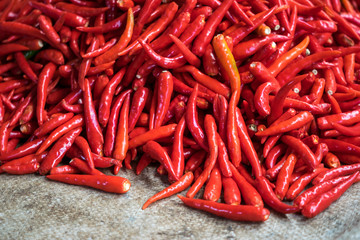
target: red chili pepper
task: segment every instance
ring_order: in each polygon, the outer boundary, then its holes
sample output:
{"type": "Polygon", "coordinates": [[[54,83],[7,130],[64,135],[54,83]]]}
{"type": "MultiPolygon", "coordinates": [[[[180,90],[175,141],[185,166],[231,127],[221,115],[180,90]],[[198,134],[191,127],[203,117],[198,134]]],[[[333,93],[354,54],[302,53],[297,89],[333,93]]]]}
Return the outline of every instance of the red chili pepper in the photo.
{"type": "Polygon", "coordinates": [[[356,181],[359,174],[359,172],[356,172],[348,179],[340,183],[332,189],[320,195],[304,206],[301,213],[306,217],[310,218],[315,216],[317,215],[324,210],[333,202],[337,200],[349,187],[356,181]]]}
{"type": "Polygon", "coordinates": [[[215,120],[211,115],[206,115],[205,118],[204,122],[205,130],[207,136],[207,140],[209,147],[209,155],[204,164],[204,170],[201,174],[196,180],[195,182],[188,191],[187,193],[187,197],[189,197],[193,198],[203,185],[209,176],[215,165],[216,161],[218,157],[218,146],[216,140],[216,135],[217,129],[216,125],[215,120]]]}
{"type": "Polygon", "coordinates": [[[221,139],[220,135],[217,134],[217,142],[219,147],[218,160],[219,167],[223,176],[226,177],[231,177],[232,175],[232,171],[231,171],[229,159],[226,146],[222,139],[221,139]]]}
{"type": "Polygon", "coordinates": [[[39,174],[44,175],[49,172],[52,168],[56,166],[60,163],[66,152],[71,146],[77,136],[81,133],[82,129],[81,128],[77,128],[73,130],[72,130],[59,139],[59,141],[55,143],[55,144],[50,150],[47,156],[42,162],[39,169],[39,174]]]}
{"type": "Polygon", "coordinates": [[[92,17],[97,16],[102,13],[103,13],[109,9],[108,7],[99,8],[95,8],[83,6],[79,6],[72,4],[61,2],[57,2],[55,5],[55,7],[64,11],[73,13],[79,15],[83,17],[92,17]]]}
{"type": "Polygon", "coordinates": [[[120,160],[124,160],[126,156],[126,154],[128,150],[128,119],[130,104],[130,95],[128,94],[125,99],[121,109],[120,114],[115,141],[115,145],[113,155],[113,157],[120,160]]]}
{"type": "Polygon", "coordinates": [[[69,165],[63,165],[61,166],[55,167],[51,169],[50,174],[50,175],[61,174],[77,174],[81,172],[76,168],[69,165]]]}
{"type": "Polygon", "coordinates": [[[116,176],[100,175],[88,175],[66,174],[57,174],[55,175],[50,175],[46,176],[48,179],[61,182],[68,183],[68,184],[86,186],[94,188],[108,192],[117,193],[121,193],[119,194],[126,193],[130,188],[130,181],[124,178],[116,176]]]}
{"type": "Polygon", "coordinates": [[[168,187],[157,193],[146,201],[142,208],[143,210],[145,209],[151,204],[157,201],[171,196],[184,190],[190,186],[194,179],[193,173],[191,172],[187,172],[187,173],[183,175],[180,179],[168,187]]]}
{"type": "Polygon", "coordinates": [[[171,73],[167,71],[163,71],[159,76],[157,80],[157,104],[154,122],[154,128],[157,128],[161,126],[163,121],[165,117],[165,115],[169,107],[173,90],[173,84],[172,75],[171,73]]]}
{"type": "Polygon", "coordinates": [[[117,54],[123,50],[129,43],[131,39],[133,33],[134,25],[134,17],[133,13],[132,8],[128,8],[127,19],[127,23],[124,31],[117,43],[109,50],[105,52],[105,53],[95,58],[95,64],[98,65],[116,60],[118,56],[117,54]]]}
{"type": "Polygon", "coordinates": [[[105,127],[109,121],[110,111],[111,104],[113,99],[116,87],[120,84],[125,73],[126,69],[127,68],[123,68],[115,74],[106,86],[104,90],[102,91],[101,98],[99,104],[99,108],[98,112],[99,118],[99,123],[103,126],[105,127]]]}
{"type": "Polygon", "coordinates": [[[104,140],[100,126],[98,121],[97,120],[94,104],[92,98],[92,96],[90,86],[88,79],[85,79],[84,90],[84,117],[87,135],[90,146],[93,152],[97,154],[102,155],[103,153],[103,146],[104,140]]]}
{"type": "Polygon", "coordinates": [[[216,167],[214,167],[212,171],[206,184],[203,196],[203,199],[211,201],[216,202],[219,200],[221,193],[222,187],[222,183],[221,174],[218,168],[216,167]]]}
{"type": "Polygon", "coordinates": [[[44,152],[48,147],[63,135],[75,128],[83,126],[84,122],[84,118],[80,115],[78,115],[61,125],[51,132],[51,133],[45,140],[37,150],[37,154],[44,152]]]}
{"type": "Polygon", "coordinates": [[[177,195],[184,203],[186,205],[190,207],[211,213],[215,215],[236,221],[265,221],[268,219],[270,212],[265,208],[257,207],[253,206],[239,205],[232,205],[214,202],[209,201],[205,200],[188,198],[177,195]]]}

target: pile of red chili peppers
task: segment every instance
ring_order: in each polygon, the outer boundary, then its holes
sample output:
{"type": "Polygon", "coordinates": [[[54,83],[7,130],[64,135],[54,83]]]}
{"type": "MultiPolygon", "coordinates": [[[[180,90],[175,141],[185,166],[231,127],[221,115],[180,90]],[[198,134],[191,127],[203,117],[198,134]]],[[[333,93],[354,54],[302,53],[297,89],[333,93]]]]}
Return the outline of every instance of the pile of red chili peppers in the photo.
{"type": "Polygon", "coordinates": [[[237,221],[266,221],[270,213],[266,206],[284,214],[299,212],[306,217],[314,217],[336,200],[354,183],[360,181],[360,0],[182,0],[172,1],[150,0],[2,0],[0,7],[0,173],[23,174],[38,173],[52,180],[100,189],[108,192],[125,193],[130,189],[130,181],[117,175],[122,167],[135,170],[137,175],[151,163],[158,164],[157,173],[168,176],[171,185],[148,200],[143,208],[156,201],[188,189],[185,197],[178,195],[185,205],[237,221]],[[99,168],[111,168],[114,175],[105,175],[99,168]]]}

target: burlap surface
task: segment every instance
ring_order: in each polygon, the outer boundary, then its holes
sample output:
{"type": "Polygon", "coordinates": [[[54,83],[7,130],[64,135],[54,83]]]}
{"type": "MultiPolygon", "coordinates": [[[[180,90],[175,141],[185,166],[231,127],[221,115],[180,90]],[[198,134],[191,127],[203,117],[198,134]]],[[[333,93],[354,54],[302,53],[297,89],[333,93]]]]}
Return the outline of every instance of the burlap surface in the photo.
{"type": "Polygon", "coordinates": [[[185,207],[176,196],[157,202],[144,211],[141,210],[142,204],[152,195],[166,186],[166,178],[162,178],[157,175],[154,167],[149,167],[139,176],[128,170],[121,170],[119,175],[128,178],[133,184],[129,192],[123,195],[111,194],[83,187],[73,186],[55,182],[51,182],[40,176],[31,175],[27,176],[18,176],[0,175],[0,239],[146,239],[328,239],[360,239],[360,184],[354,185],[335,203],[324,212],[313,219],[306,219],[298,214],[284,215],[278,214],[272,211],[269,220],[263,223],[240,223],[227,220],[185,207]]]}

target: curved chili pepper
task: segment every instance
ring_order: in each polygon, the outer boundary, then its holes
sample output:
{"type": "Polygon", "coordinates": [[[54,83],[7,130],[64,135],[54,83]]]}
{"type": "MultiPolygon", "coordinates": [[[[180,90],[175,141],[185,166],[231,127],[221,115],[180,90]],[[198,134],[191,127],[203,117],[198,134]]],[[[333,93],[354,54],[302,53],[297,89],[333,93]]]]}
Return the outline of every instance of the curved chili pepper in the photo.
{"type": "MultiPolygon", "coordinates": [[[[240,88],[241,82],[240,77],[235,61],[234,57],[227,44],[225,40],[225,37],[221,34],[214,37],[212,43],[214,50],[220,66],[223,70],[225,74],[224,75],[224,76],[230,84],[232,93],[236,91],[240,92],[240,88]]],[[[235,101],[238,102],[239,98],[235,101]]],[[[237,96],[240,97],[240,95],[237,96]]]]}
{"type": "Polygon", "coordinates": [[[183,175],[185,162],[184,158],[183,139],[184,133],[186,126],[185,117],[183,116],[178,123],[178,124],[175,130],[174,137],[173,147],[171,155],[172,162],[174,167],[174,170],[176,174],[179,178],[183,175]]]}
{"type": "Polygon", "coordinates": [[[179,178],[177,177],[173,167],[173,165],[170,158],[164,149],[157,143],[151,140],[152,141],[148,141],[143,147],[143,151],[147,154],[152,158],[160,162],[165,168],[170,177],[171,175],[171,178],[176,180],[176,182],[179,178]]]}
{"type": "Polygon", "coordinates": [[[220,135],[217,134],[217,141],[219,149],[218,157],[218,161],[219,167],[223,176],[226,177],[230,177],[232,176],[232,172],[230,168],[229,161],[229,159],[225,143],[222,140],[220,136],[220,135]]]}
{"type": "Polygon", "coordinates": [[[339,198],[357,179],[359,172],[356,172],[349,178],[340,183],[336,186],[327,192],[324,193],[314,199],[304,206],[301,213],[306,217],[310,218],[315,216],[317,215],[324,210],[333,202],[339,198]]]}
{"type": "Polygon", "coordinates": [[[238,132],[237,130],[240,140],[241,148],[250,163],[251,166],[253,170],[254,175],[257,177],[262,175],[261,167],[257,153],[250,138],[248,131],[241,113],[239,109],[237,107],[236,112],[236,121],[238,132]]]}
{"type": "Polygon", "coordinates": [[[230,219],[236,221],[265,221],[268,219],[270,212],[265,208],[261,208],[252,206],[240,205],[232,205],[214,202],[212,202],[205,200],[188,198],[177,195],[187,206],[194,208],[211,213],[218,216],[230,219]]]}
{"type": "Polygon", "coordinates": [[[204,54],[206,46],[210,43],[213,36],[217,27],[220,23],[225,14],[230,7],[233,2],[233,0],[225,0],[213,13],[209,18],[206,23],[204,28],[194,41],[193,45],[192,50],[193,53],[200,57],[204,54]]]}
{"type": "Polygon", "coordinates": [[[60,37],[56,31],[53,27],[51,23],[51,20],[47,17],[43,15],[40,15],[38,18],[38,20],[40,28],[45,34],[49,40],[55,43],[60,43],[60,37]]]}
{"type": "MultiPolygon", "coordinates": [[[[85,87],[84,85],[85,85],[84,80],[89,71],[91,65],[92,59],[93,58],[82,59],[80,66],[79,65],[78,78],[78,83],[81,89],[84,91],[85,87]]],[[[99,42],[98,38],[94,37],[90,45],[87,50],[87,52],[92,52],[98,48],[99,46],[99,42]]]]}
{"type": "Polygon", "coordinates": [[[56,66],[52,63],[48,63],[43,69],[39,76],[39,78],[37,88],[37,101],[36,114],[39,126],[41,126],[47,118],[45,110],[45,106],[47,93],[47,89],[50,82],[54,75],[56,68],[56,66]]]}
{"type": "Polygon", "coordinates": [[[115,141],[115,145],[113,153],[113,157],[120,160],[124,160],[125,159],[128,148],[128,119],[130,104],[130,96],[128,93],[121,108],[120,114],[115,141]]]}
{"type": "Polygon", "coordinates": [[[38,76],[36,75],[31,67],[23,54],[19,52],[16,52],[14,55],[16,62],[19,67],[32,81],[36,83],[38,79],[38,76]]]}
{"type": "Polygon", "coordinates": [[[295,165],[297,161],[297,159],[296,155],[290,153],[286,159],[286,160],[277,177],[276,186],[274,191],[277,196],[280,200],[283,200],[289,188],[290,182],[290,178],[294,170],[295,165]]]}
{"type": "Polygon", "coordinates": [[[173,90],[173,84],[172,75],[171,73],[167,71],[163,71],[159,76],[157,80],[157,103],[155,116],[154,123],[154,128],[157,128],[161,126],[163,121],[165,117],[165,115],[169,107],[173,90]]]}
{"type": "Polygon", "coordinates": [[[257,111],[260,115],[264,117],[270,114],[271,110],[270,107],[269,98],[268,98],[270,93],[275,92],[275,94],[278,90],[277,86],[271,82],[267,82],[262,84],[257,88],[257,89],[254,96],[255,107],[257,111]]]}
{"type": "Polygon", "coordinates": [[[287,205],[279,200],[272,189],[268,181],[264,176],[261,176],[256,179],[257,187],[258,190],[261,195],[266,203],[271,207],[277,211],[285,214],[292,213],[299,211],[300,209],[296,206],[287,205]]]}
{"type": "Polygon", "coordinates": [[[85,157],[86,161],[87,161],[90,168],[93,169],[94,169],[94,162],[91,151],[90,147],[86,139],[80,136],[79,136],[75,139],[74,143],[80,148],[82,152],[85,157]]]}
{"type": "Polygon", "coordinates": [[[50,150],[48,154],[44,160],[42,162],[39,169],[39,174],[44,175],[49,172],[52,168],[56,166],[60,163],[66,152],[71,146],[75,140],[76,137],[81,133],[82,129],[83,128],[77,128],[75,129],[70,131],[60,138],[50,150]]]}
{"type": "Polygon", "coordinates": [[[51,133],[41,145],[41,147],[39,144],[39,147],[36,152],[38,154],[43,152],[53,143],[62,136],[71,130],[75,128],[80,127],[84,124],[84,119],[81,115],[77,115],[68,121],[64,123],[51,132],[51,133]]]}
{"type": "Polygon", "coordinates": [[[98,170],[94,168],[90,168],[85,162],[80,159],[76,158],[73,158],[69,163],[69,165],[79,170],[80,170],[80,172],[91,175],[104,175],[103,173],[98,170]]]}
{"type": "Polygon", "coordinates": [[[94,104],[92,98],[92,96],[90,86],[88,79],[85,79],[84,84],[84,117],[86,129],[86,131],[90,146],[93,152],[97,154],[102,155],[103,153],[103,146],[104,140],[103,135],[101,129],[97,120],[94,104]]]}
{"type": "Polygon", "coordinates": [[[70,120],[74,115],[73,113],[68,113],[66,114],[61,114],[54,116],[53,116],[46,122],[38,128],[36,130],[34,133],[35,136],[40,137],[44,136],[49,133],[56,128],[61,125],[70,120]]]}
{"type": "Polygon", "coordinates": [[[102,92],[101,97],[99,104],[99,108],[98,112],[99,118],[98,116],[99,122],[100,124],[105,127],[109,121],[110,111],[111,104],[113,99],[116,87],[120,84],[125,73],[126,69],[127,68],[123,68],[115,74],[106,86],[102,92]]]}
{"type": "Polygon", "coordinates": [[[147,200],[143,206],[142,207],[143,211],[145,209],[151,204],[157,201],[171,196],[184,190],[190,186],[194,179],[193,173],[191,172],[187,172],[187,173],[183,175],[180,179],[168,187],[157,193],[147,200]]]}
{"type": "Polygon", "coordinates": [[[185,170],[185,172],[192,171],[190,172],[194,172],[204,161],[206,157],[206,152],[202,150],[200,150],[192,155],[189,160],[186,161],[185,170]]]}
{"type": "Polygon", "coordinates": [[[186,111],[185,115],[186,121],[187,126],[196,142],[205,150],[207,150],[208,149],[204,132],[203,131],[198,122],[198,120],[196,108],[196,101],[198,89],[198,85],[197,84],[194,88],[192,93],[189,98],[187,111],[186,111]]]}
{"type": "Polygon", "coordinates": [[[216,161],[218,157],[218,146],[216,140],[216,125],[215,120],[212,116],[212,115],[207,114],[205,117],[204,123],[207,140],[209,147],[209,155],[204,164],[204,170],[201,174],[195,181],[195,182],[190,188],[187,193],[187,197],[193,198],[203,185],[208,178],[211,172],[214,168],[216,161]]]}
{"type": "Polygon", "coordinates": [[[193,54],[183,42],[175,36],[171,34],[169,34],[169,36],[175,44],[179,49],[183,55],[187,62],[188,62],[192,65],[196,67],[199,67],[201,63],[200,61],[195,54],[193,54]]]}
{"type": "Polygon", "coordinates": [[[116,176],[100,175],[88,175],[66,174],[58,174],[56,175],[51,175],[45,176],[51,180],[58,181],[74,185],[88,186],[94,188],[108,192],[117,193],[121,193],[119,194],[126,193],[130,188],[130,181],[125,178],[120,177],[116,176]]]}

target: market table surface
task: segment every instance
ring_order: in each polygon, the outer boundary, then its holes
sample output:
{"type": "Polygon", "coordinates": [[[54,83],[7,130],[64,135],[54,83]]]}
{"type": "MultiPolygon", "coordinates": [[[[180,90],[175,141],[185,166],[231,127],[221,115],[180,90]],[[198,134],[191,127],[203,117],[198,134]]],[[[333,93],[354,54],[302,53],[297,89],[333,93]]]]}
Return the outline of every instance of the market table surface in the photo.
{"type": "Polygon", "coordinates": [[[32,175],[14,176],[2,174],[0,182],[0,239],[313,239],[360,239],[360,184],[355,184],[336,202],[325,211],[313,219],[307,219],[299,214],[282,215],[272,211],[269,219],[263,223],[242,223],[219,218],[209,214],[188,208],[175,196],[156,202],[143,211],[141,207],[148,198],[168,185],[167,177],[159,177],[154,166],[144,170],[142,174],[138,176],[131,170],[121,170],[118,175],[129,179],[132,183],[131,189],[124,195],[107,193],[85,187],[75,186],[50,181],[41,176],[32,175]]]}

